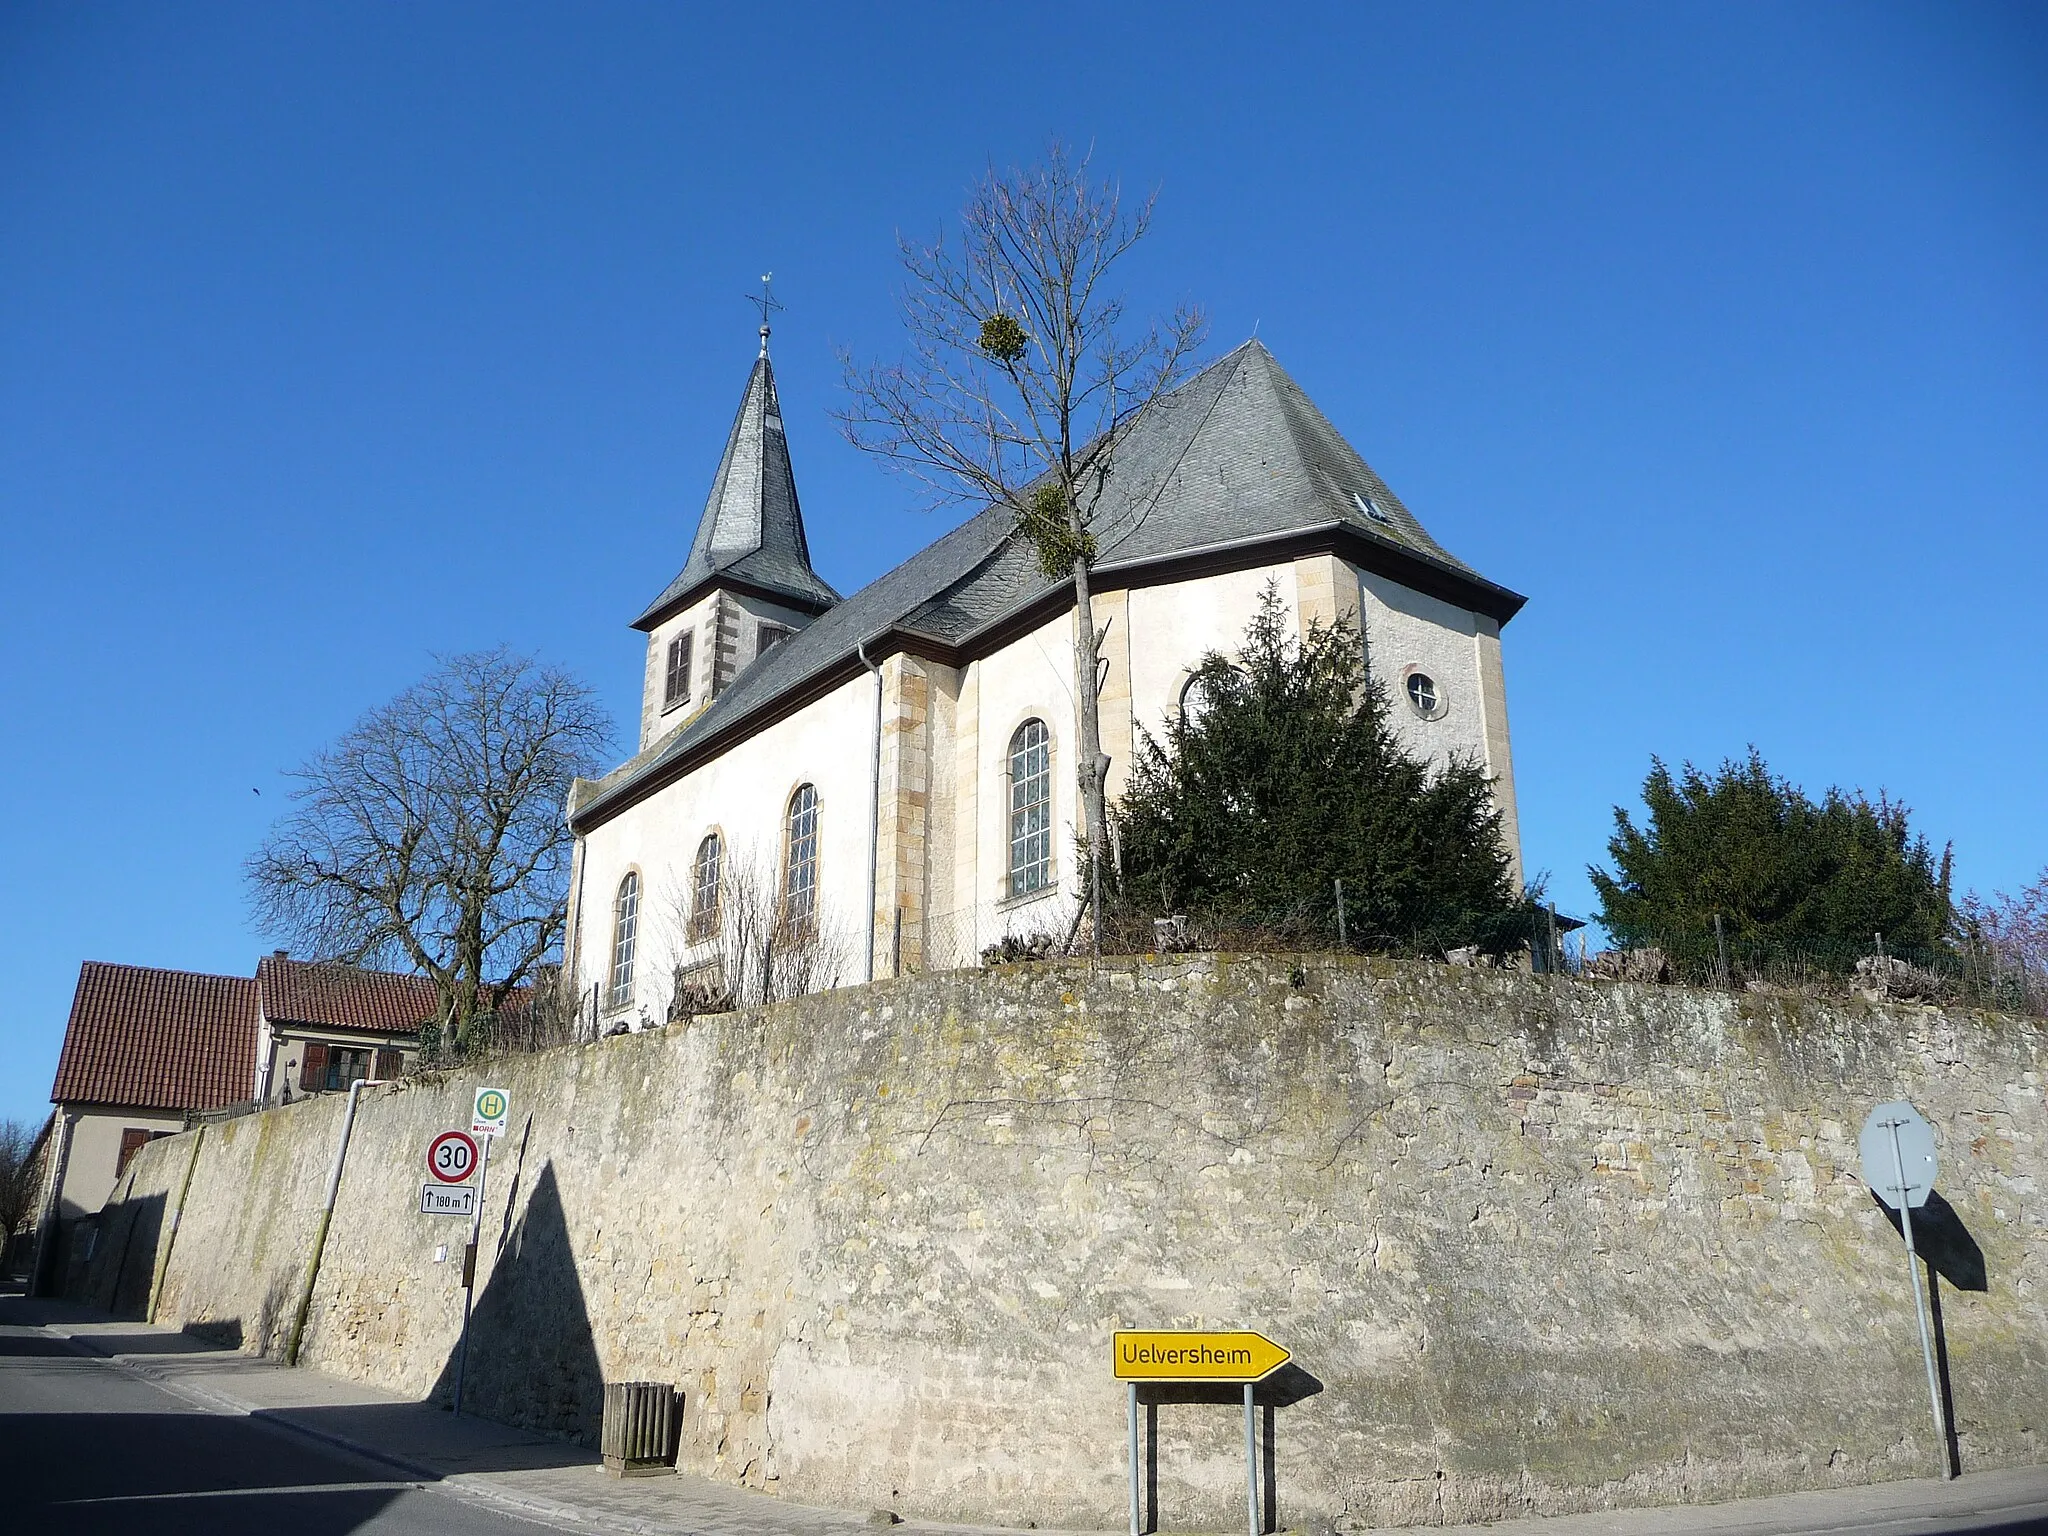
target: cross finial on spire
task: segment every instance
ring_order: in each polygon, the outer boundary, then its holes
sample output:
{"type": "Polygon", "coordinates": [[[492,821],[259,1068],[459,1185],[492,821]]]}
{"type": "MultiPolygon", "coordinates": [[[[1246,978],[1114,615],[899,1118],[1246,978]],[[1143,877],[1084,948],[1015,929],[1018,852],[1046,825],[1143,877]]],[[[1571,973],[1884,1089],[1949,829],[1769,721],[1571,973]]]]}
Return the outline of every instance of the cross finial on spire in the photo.
{"type": "Polygon", "coordinates": [[[762,289],[760,294],[746,296],[761,312],[760,336],[761,340],[761,356],[766,357],[770,332],[769,317],[771,312],[783,310],[784,306],[772,298],[772,271],[761,276],[762,289]]]}

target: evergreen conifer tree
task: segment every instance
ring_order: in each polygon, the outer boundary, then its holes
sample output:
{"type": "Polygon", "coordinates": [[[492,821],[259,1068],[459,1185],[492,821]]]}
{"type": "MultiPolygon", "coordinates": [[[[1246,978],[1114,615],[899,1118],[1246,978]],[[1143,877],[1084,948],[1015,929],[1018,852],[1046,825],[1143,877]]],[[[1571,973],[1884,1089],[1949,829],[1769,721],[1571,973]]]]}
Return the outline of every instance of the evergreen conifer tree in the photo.
{"type": "Polygon", "coordinates": [[[1514,889],[1486,773],[1462,758],[1435,772],[1401,745],[1390,728],[1385,693],[1368,677],[1359,634],[1349,622],[1311,623],[1300,640],[1270,583],[1237,658],[1210,653],[1196,672],[1190,706],[1166,726],[1164,740],[1144,732],[1117,818],[1123,905],[1144,914],[1191,914],[1208,924],[1271,927],[1325,939],[1336,932],[1335,881],[1343,881],[1346,935],[1352,943],[1383,949],[1435,951],[1471,944],[1502,954],[1527,936],[1526,904],[1514,889]]]}
{"type": "Polygon", "coordinates": [[[1948,855],[1936,861],[1925,838],[1910,831],[1908,808],[1882,796],[1874,803],[1860,793],[1830,788],[1817,804],[1797,786],[1774,776],[1753,746],[1744,761],[1727,760],[1710,776],[1687,762],[1676,775],[1655,757],[1642,789],[1647,816],[1641,827],[1619,806],[1608,851],[1615,868],[1587,870],[1602,904],[1601,922],[1621,945],[1656,945],[1680,959],[1712,951],[1714,915],[1720,914],[1727,941],[1766,959],[1795,958],[1843,971],[1874,948],[1880,933],[1889,952],[1927,957],[1945,943],[1952,924],[1948,855]]]}

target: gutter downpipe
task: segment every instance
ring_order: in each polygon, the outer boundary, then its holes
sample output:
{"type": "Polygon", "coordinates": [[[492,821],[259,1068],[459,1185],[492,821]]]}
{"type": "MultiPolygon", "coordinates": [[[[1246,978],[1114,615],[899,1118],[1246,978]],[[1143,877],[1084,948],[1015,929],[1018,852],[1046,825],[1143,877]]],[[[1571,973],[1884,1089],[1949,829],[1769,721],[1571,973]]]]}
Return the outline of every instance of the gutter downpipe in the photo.
{"type": "Polygon", "coordinates": [[[864,641],[856,645],[856,654],[862,665],[872,673],[875,681],[871,768],[870,820],[867,860],[867,892],[868,938],[866,945],[865,981],[872,983],[875,978],[874,952],[877,932],[879,803],[883,709],[883,679],[880,667],[866,656],[864,641]]]}
{"type": "Polygon", "coordinates": [[[361,1089],[382,1084],[382,1080],[364,1078],[350,1083],[344,1115],[331,1165],[322,1212],[318,1222],[301,1295],[284,1354],[284,1364],[291,1367],[297,1364],[302,1335],[308,1319],[312,1297],[334,1209],[361,1089]]]}

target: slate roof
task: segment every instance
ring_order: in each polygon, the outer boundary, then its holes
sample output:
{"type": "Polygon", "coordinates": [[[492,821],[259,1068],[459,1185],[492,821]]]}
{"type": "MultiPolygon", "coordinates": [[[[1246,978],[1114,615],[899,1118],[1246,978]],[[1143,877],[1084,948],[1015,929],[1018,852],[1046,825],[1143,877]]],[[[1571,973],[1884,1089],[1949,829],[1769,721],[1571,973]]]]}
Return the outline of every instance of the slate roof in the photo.
{"type": "Polygon", "coordinates": [[[684,568],[631,626],[649,631],[715,579],[722,577],[814,613],[838,603],[839,595],[812,570],[773,372],[765,348],[754,365],[684,568]]]}
{"type": "Polygon", "coordinates": [[[90,1103],[178,1112],[211,1110],[248,1100],[254,1092],[257,984],[251,979],[97,962],[83,963],[50,1098],[57,1103],[90,1103]]]}
{"type": "Polygon", "coordinates": [[[421,1024],[436,1017],[440,1005],[433,984],[427,977],[371,970],[343,964],[299,961],[275,952],[259,961],[255,981],[263,1016],[274,1024],[360,1031],[381,1036],[416,1032],[421,1024]]]}
{"type": "MultiPolygon", "coordinates": [[[[1255,338],[1215,362],[1126,424],[1094,516],[1101,585],[1111,589],[1142,568],[1310,535],[1343,541],[1349,556],[1505,622],[1525,599],[1481,576],[1442,548],[1255,338]]],[[[942,652],[972,651],[976,639],[1058,597],[1068,583],[1043,577],[1009,510],[990,506],[845,600],[744,669],[729,687],[683,728],[572,796],[571,819],[585,829],[687,766],[686,762],[787,700],[858,664],[856,646],[866,645],[873,661],[893,647],[876,647],[888,635],[942,652]]]]}

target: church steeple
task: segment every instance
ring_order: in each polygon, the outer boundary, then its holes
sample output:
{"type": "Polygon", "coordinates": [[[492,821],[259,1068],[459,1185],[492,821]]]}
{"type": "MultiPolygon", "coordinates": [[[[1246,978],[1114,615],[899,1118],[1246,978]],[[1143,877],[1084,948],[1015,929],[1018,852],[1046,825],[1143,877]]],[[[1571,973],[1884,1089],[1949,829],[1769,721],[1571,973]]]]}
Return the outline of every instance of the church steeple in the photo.
{"type": "Polygon", "coordinates": [[[649,632],[714,586],[754,595],[812,615],[837,604],[839,596],[812,568],[767,344],[769,331],[764,312],[760,347],[684,568],[631,627],[649,632]]]}

